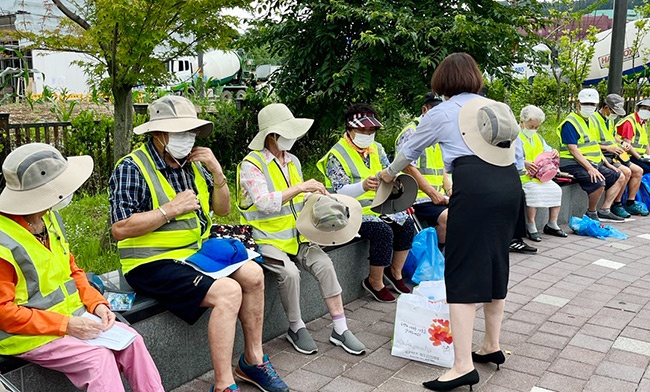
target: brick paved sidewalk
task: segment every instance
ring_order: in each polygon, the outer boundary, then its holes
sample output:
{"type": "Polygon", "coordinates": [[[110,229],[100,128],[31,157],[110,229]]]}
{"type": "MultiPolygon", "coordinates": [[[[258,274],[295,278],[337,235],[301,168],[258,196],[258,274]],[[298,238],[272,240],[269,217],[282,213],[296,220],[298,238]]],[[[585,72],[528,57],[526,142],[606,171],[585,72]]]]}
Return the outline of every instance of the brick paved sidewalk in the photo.
{"type": "MultiPolygon", "coordinates": [[[[482,381],[473,389],[483,392],[605,391],[609,392],[650,391],[650,255],[650,217],[613,225],[631,237],[626,240],[602,240],[574,235],[564,239],[544,235],[537,255],[511,254],[510,288],[507,300],[501,340],[502,348],[511,353],[499,372],[490,364],[476,364],[482,381]]],[[[366,297],[346,305],[349,326],[369,349],[364,356],[353,356],[330,344],[331,320],[324,317],[307,324],[319,347],[319,353],[309,356],[298,354],[282,336],[267,343],[263,347],[292,391],[363,392],[367,391],[392,392],[424,391],[421,382],[439,377],[446,369],[390,356],[390,345],[396,304],[382,304],[366,297]]],[[[210,372],[172,392],[209,391],[214,375],[210,372]]],[[[478,310],[473,344],[481,343],[484,329],[483,314],[478,310]]],[[[258,391],[252,387],[240,382],[242,392],[258,391]]],[[[466,386],[457,391],[468,391],[466,386]]]]}

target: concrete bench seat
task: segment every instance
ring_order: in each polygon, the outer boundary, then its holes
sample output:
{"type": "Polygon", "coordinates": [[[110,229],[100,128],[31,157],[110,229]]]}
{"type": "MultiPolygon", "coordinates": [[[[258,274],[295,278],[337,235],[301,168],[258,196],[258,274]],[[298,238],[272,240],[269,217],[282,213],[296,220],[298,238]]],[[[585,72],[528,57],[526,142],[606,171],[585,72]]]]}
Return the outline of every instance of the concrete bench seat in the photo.
{"type": "MultiPolygon", "coordinates": [[[[213,369],[207,339],[207,327],[209,312],[203,315],[195,325],[190,326],[164,309],[158,302],[142,295],[136,295],[133,307],[128,312],[120,312],[122,317],[127,321],[142,335],[151,354],[159,370],[166,390],[171,390],[213,369]]],[[[368,275],[368,246],[367,241],[356,240],[343,246],[325,248],[333,261],[343,290],[343,299],[346,304],[366,294],[360,283],[368,275]]],[[[0,372],[22,392],[31,392],[47,390],[61,392],[72,392],[77,390],[62,374],[12,357],[0,357],[0,372]]],[[[263,338],[265,342],[286,333],[288,323],[280,299],[274,277],[266,273],[265,280],[265,313],[263,338]]],[[[321,297],[317,282],[309,273],[302,275],[301,286],[303,319],[307,322],[327,314],[327,309],[321,297]]],[[[119,272],[114,271],[102,276],[107,291],[126,290],[122,285],[119,272]]],[[[238,327],[234,350],[235,356],[243,351],[243,338],[240,327],[238,327]]]]}

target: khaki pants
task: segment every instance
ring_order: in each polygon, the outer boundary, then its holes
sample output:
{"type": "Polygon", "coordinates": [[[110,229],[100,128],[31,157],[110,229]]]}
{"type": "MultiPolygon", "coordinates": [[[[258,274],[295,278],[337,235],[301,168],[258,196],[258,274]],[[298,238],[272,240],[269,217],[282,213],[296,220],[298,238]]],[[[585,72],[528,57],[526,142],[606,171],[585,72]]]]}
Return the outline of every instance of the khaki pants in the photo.
{"type": "Polygon", "coordinates": [[[298,255],[292,256],[271,245],[264,244],[260,246],[260,252],[264,258],[263,267],[274,273],[277,281],[282,303],[289,322],[297,322],[302,320],[300,305],[300,269],[307,271],[318,281],[322,297],[329,298],[341,294],[342,290],[337,278],[335,269],[329,256],[316,244],[303,243],[299,246],[298,255]]]}

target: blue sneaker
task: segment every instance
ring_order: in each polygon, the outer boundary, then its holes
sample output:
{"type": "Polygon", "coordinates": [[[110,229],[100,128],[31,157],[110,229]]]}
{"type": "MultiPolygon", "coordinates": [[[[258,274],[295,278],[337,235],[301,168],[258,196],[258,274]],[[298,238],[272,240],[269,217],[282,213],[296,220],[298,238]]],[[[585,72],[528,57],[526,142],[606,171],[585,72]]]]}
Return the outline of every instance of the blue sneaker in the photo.
{"type": "Polygon", "coordinates": [[[250,365],[245,362],[244,358],[244,354],[241,354],[238,364],[235,370],[235,376],[240,379],[254,385],[262,391],[267,392],[289,392],[290,390],[286,384],[280,377],[268,359],[268,355],[264,354],[263,359],[263,363],[258,365],[250,365]]]}
{"type": "Polygon", "coordinates": [[[645,204],[635,201],[634,204],[627,206],[626,204],[625,209],[628,213],[632,215],[637,215],[646,216],[650,213],[645,205],[645,204]]]}
{"type": "Polygon", "coordinates": [[[611,206],[611,212],[617,216],[623,218],[628,218],[631,216],[629,210],[621,204],[620,203],[615,205],[611,206]]]}

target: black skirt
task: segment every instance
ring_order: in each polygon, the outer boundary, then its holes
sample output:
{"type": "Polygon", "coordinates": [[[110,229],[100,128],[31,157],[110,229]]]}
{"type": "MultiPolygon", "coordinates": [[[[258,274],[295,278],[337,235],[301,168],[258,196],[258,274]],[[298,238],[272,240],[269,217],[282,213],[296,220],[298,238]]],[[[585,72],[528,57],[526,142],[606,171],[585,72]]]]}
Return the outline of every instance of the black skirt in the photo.
{"type": "Polygon", "coordinates": [[[506,167],[494,166],[475,156],[467,156],[453,160],[453,194],[449,202],[445,268],[447,299],[448,303],[476,303],[489,302],[494,299],[504,299],[507,292],[509,273],[509,245],[514,233],[523,193],[519,176],[514,164],[506,167]]]}

